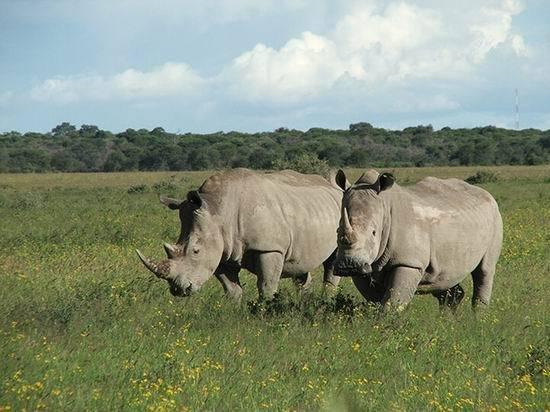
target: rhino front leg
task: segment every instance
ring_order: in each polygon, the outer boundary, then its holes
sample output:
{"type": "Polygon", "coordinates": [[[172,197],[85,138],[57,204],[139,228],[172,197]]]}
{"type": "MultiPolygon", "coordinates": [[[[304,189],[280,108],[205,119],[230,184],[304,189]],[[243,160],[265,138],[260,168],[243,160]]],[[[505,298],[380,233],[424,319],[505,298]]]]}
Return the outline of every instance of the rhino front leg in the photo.
{"type": "Polygon", "coordinates": [[[332,291],[336,289],[341,279],[341,277],[333,275],[336,258],[336,249],[323,263],[324,273],[323,278],[325,290],[332,291]]]}
{"type": "Polygon", "coordinates": [[[399,311],[405,308],[412,299],[417,289],[419,283],[422,277],[420,269],[415,268],[399,266],[389,273],[387,287],[385,294],[382,301],[385,309],[394,309],[399,311]]]}
{"type": "Polygon", "coordinates": [[[302,294],[311,292],[312,280],[312,276],[308,271],[307,273],[294,277],[293,280],[295,285],[298,289],[299,293],[302,294]]]}
{"type": "Polygon", "coordinates": [[[280,281],[283,265],[283,257],[281,253],[276,252],[260,253],[257,259],[258,259],[258,275],[257,285],[260,299],[269,300],[273,298],[278,289],[279,279],[280,281]]]}
{"type": "Polygon", "coordinates": [[[215,275],[221,283],[224,289],[226,296],[238,302],[241,300],[243,292],[238,275],[239,270],[235,270],[227,273],[217,274],[215,275]]]}
{"type": "Polygon", "coordinates": [[[384,289],[378,284],[373,282],[370,277],[362,276],[353,276],[352,280],[354,284],[363,297],[369,302],[374,303],[380,303],[384,296],[384,289]]]}

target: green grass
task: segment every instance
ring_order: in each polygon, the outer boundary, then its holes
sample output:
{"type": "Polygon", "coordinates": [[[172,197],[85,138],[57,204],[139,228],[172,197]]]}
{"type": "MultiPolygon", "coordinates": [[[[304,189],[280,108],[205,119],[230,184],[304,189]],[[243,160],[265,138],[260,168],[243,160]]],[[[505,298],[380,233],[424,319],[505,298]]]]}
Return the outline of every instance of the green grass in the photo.
{"type": "MultiPolygon", "coordinates": [[[[153,278],[142,266],[132,250],[137,246],[150,256],[162,256],[161,242],[175,240],[178,234],[178,216],[158,204],[157,192],[180,196],[203,180],[208,173],[155,173],[0,175],[0,410],[207,410],[317,410],[540,410],[549,409],[550,341],[549,335],[550,259],[550,166],[533,167],[393,169],[399,181],[408,184],[426,175],[468,177],[483,169],[497,173],[498,181],[484,185],[499,201],[505,224],[504,248],[497,272],[492,306],[476,317],[465,300],[456,315],[439,312],[435,298],[417,295],[408,309],[398,316],[380,317],[375,309],[365,306],[348,279],[343,279],[341,292],[334,298],[323,298],[318,271],[313,296],[299,299],[289,281],[283,281],[279,298],[264,308],[254,304],[257,294],[254,277],[244,273],[245,300],[241,306],[225,301],[220,284],[213,278],[198,295],[187,299],[172,298],[165,283],[153,278]]],[[[464,282],[468,298],[471,294],[471,280],[464,282]]],[[[360,170],[350,170],[350,181],[360,175],[360,170]]]]}

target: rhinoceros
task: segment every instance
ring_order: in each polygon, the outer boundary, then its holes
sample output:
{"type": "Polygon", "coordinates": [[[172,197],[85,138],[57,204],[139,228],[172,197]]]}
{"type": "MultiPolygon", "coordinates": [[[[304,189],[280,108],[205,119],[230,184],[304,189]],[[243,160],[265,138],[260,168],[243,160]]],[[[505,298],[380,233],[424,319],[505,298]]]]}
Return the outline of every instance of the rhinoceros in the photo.
{"type": "Polygon", "coordinates": [[[345,175],[340,169],[336,179],[344,191],[338,235],[338,245],[335,275],[355,275],[353,282],[362,295],[369,301],[381,303],[384,308],[392,307],[402,309],[409,303],[415,293],[431,293],[439,299],[440,303],[456,308],[465,293],[459,284],[469,272],[473,280],[472,305],[488,305],[490,301],[496,264],[500,254],[503,235],[502,221],[497,202],[487,191],[457,179],[442,179],[427,177],[411,187],[400,187],[390,173],[380,174],[372,169],[365,172],[349,189],[344,187],[345,175]]]}
{"type": "Polygon", "coordinates": [[[168,258],[157,263],[136,250],[144,265],[160,278],[167,280],[172,294],[178,296],[185,296],[197,291],[213,274],[220,280],[227,296],[240,300],[242,293],[239,277],[240,268],[244,268],[257,275],[257,285],[260,298],[269,299],[275,295],[281,277],[292,277],[302,287],[307,288],[311,281],[310,271],[323,264],[325,285],[337,286],[340,278],[333,275],[333,265],[337,243],[337,229],[340,216],[340,208],[343,192],[337,185],[317,175],[307,175],[288,170],[270,173],[260,173],[240,168],[215,174],[207,179],[198,190],[190,191],[184,201],[161,196],[161,202],[173,210],[178,210],[181,223],[181,232],[176,244],[163,244],[168,258]]]}

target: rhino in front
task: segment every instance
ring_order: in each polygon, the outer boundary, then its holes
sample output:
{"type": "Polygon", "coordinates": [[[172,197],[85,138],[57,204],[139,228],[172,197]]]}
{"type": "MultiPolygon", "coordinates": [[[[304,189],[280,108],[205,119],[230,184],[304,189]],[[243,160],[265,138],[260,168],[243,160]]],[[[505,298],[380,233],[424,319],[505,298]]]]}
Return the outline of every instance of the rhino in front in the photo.
{"type": "Polygon", "coordinates": [[[291,277],[305,289],[311,281],[310,271],[323,264],[325,269],[324,278],[325,284],[337,286],[339,279],[332,274],[337,240],[336,230],[340,214],[340,207],[343,191],[336,185],[319,176],[286,171],[265,174],[243,169],[236,169],[210,176],[197,191],[190,191],[185,202],[161,196],[161,202],[173,210],[178,210],[181,223],[181,231],[177,244],[163,244],[168,259],[156,262],[137,252],[144,265],[159,277],[168,281],[172,295],[185,296],[197,291],[213,274],[220,280],[227,295],[240,300],[242,290],[238,275],[243,267],[258,276],[257,286],[261,297],[269,299],[276,293],[280,277],[291,277]]]}
{"type": "MultiPolygon", "coordinates": [[[[392,175],[387,173],[380,175],[374,170],[369,170],[344,192],[338,235],[338,248],[335,273],[342,275],[354,275],[353,283],[367,300],[398,308],[402,308],[408,304],[415,293],[431,293],[439,299],[441,304],[449,304],[452,308],[459,303],[464,293],[459,284],[469,272],[472,276],[474,287],[472,305],[487,305],[490,301],[496,264],[500,254],[503,234],[502,221],[496,201],[487,191],[457,179],[441,179],[429,177],[410,187],[404,188],[396,184],[392,175]]],[[[337,181],[344,182],[345,174],[339,170],[337,181]]]]}

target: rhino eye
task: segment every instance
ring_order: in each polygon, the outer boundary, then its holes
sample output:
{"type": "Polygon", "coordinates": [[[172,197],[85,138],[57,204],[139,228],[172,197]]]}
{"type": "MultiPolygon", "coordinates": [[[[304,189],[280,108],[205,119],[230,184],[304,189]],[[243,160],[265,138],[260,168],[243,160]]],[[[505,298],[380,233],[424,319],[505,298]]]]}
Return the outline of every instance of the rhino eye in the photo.
{"type": "Polygon", "coordinates": [[[376,234],[376,230],[373,230],[372,233],[373,236],[377,235],[376,234]]]}
{"type": "Polygon", "coordinates": [[[193,250],[193,254],[197,254],[201,251],[197,248],[194,248],[193,250]]]}

